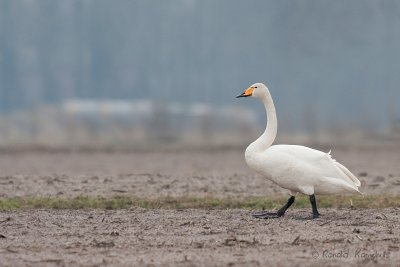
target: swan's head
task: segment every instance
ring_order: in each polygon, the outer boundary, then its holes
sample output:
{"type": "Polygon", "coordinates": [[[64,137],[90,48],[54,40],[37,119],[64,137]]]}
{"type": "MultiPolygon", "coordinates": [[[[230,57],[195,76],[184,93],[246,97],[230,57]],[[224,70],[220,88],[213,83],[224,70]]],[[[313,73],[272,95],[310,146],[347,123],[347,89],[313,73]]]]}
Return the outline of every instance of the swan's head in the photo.
{"type": "Polygon", "coordinates": [[[251,97],[249,96],[260,98],[264,95],[265,95],[268,89],[267,88],[263,83],[255,83],[245,90],[241,95],[237,96],[237,98],[244,97],[251,97]]]}

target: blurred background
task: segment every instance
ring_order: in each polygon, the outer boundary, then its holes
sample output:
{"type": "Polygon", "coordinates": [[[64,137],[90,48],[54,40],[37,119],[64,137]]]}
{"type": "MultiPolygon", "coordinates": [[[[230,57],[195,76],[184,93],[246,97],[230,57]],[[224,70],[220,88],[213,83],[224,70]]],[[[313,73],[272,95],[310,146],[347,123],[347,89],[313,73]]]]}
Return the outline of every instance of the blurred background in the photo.
{"type": "Polygon", "coordinates": [[[372,0],[335,1],[325,0],[269,0],[169,0],[0,0],[0,147],[39,145],[54,147],[97,146],[114,146],[127,147],[169,145],[244,145],[260,134],[265,126],[265,114],[261,103],[253,99],[234,99],[254,82],[266,82],[274,98],[279,120],[279,141],[293,141],[318,143],[400,141],[400,2],[395,0],[376,1],[372,0]]]}

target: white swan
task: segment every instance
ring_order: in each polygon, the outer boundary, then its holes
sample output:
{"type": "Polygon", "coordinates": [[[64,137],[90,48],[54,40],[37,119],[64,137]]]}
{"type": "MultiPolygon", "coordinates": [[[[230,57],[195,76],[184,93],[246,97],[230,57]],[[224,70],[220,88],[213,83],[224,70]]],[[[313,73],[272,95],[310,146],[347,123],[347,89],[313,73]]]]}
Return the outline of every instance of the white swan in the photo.
{"type": "Polygon", "coordinates": [[[258,98],[262,101],[265,107],[267,115],[267,126],[265,132],[256,140],[247,147],[245,154],[246,163],[252,169],[282,187],[289,190],[291,196],[286,204],[275,213],[267,212],[262,212],[252,215],[258,218],[274,218],[283,216],[286,210],[294,203],[296,193],[302,193],[309,196],[312,207],[313,218],[317,218],[319,215],[314,194],[335,194],[348,192],[353,193],[361,193],[358,189],[360,182],[347,168],[331,158],[330,152],[326,153],[303,146],[295,145],[277,145],[271,146],[275,139],[277,131],[277,119],[275,107],[270,93],[267,87],[261,83],[256,83],[251,86],[242,94],[236,97],[248,97],[250,96],[258,98]]]}

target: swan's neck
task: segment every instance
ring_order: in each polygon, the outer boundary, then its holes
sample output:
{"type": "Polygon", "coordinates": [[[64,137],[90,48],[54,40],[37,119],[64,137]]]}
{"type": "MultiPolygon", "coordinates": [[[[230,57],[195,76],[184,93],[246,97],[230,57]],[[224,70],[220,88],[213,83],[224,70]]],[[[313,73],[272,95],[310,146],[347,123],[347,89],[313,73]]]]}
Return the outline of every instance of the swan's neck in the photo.
{"type": "Polygon", "coordinates": [[[266,110],[267,118],[267,125],[265,130],[263,134],[248,147],[248,152],[259,152],[257,153],[263,152],[271,146],[275,139],[277,132],[277,119],[275,107],[272,99],[271,95],[267,89],[265,96],[264,94],[261,98],[263,103],[266,110]]]}

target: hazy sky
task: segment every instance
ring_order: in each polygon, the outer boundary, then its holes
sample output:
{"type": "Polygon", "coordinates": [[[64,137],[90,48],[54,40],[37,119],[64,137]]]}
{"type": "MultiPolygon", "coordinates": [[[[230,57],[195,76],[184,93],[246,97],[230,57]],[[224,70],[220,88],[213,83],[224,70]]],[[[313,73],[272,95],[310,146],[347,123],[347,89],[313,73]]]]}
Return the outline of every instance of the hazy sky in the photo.
{"type": "MultiPolygon", "coordinates": [[[[386,128],[392,120],[400,120],[400,109],[397,101],[400,97],[400,52],[400,2],[393,0],[378,1],[374,0],[303,0],[299,1],[281,0],[272,1],[256,0],[245,1],[235,0],[150,0],[72,0],[68,1],[40,0],[0,0],[0,98],[1,110],[8,111],[23,109],[44,103],[58,103],[71,98],[120,99],[148,98],[166,102],[174,101],[187,103],[202,102],[216,105],[237,103],[234,96],[254,82],[265,82],[270,88],[278,108],[278,115],[283,123],[295,127],[302,125],[307,118],[322,126],[338,123],[360,127],[386,128]]],[[[238,104],[253,107],[261,114],[263,109],[253,101],[238,104]]]]}

